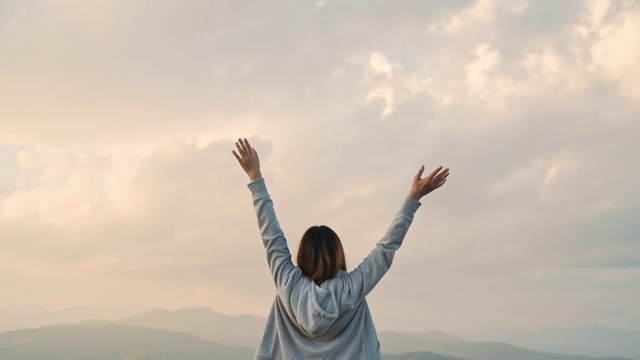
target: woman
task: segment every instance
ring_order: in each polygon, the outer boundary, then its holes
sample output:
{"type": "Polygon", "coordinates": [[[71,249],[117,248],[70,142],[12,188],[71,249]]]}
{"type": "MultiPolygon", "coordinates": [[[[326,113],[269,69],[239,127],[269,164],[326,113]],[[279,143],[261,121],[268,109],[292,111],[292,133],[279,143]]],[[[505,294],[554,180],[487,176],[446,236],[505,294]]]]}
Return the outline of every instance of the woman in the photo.
{"type": "Polygon", "coordinates": [[[248,186],[251,191],[263,243],[266,249],[268,262],[277,290],[277,294],[268,318],[265,330],[254,359],[260,360],[321,359],[335,360],[382,359],[379,341],[365,297],[373,289],[390,267],[396,250],[400,247],[422,197],[443,185],[449,173],[449,169],[436,168],[427,178],[421,178],[425,166],[420,168],[414,179],[408,195],[386,234],[359,266],[351,272],[347,272],[343,249],[339,237],[327,226],[313,226],[306,231],[300,243],[297,256],[298,267],[293,264],[286,240],[277,220],[272,201],[262,177],[258,155],[246,139],[239,139],[236,143],[237,151],[231,151],[251,180],[248,186]]]}

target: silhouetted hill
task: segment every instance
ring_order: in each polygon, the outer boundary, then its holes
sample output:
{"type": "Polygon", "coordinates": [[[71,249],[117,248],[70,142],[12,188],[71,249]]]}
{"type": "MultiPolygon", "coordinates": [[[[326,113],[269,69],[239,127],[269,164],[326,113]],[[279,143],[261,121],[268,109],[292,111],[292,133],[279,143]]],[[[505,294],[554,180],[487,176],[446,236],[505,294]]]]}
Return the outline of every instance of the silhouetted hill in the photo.
{"type": "Polygon", "coordinates": [[[39,327],[63,323],[73,323],[96,319],[108,320],[112,321],[116,319],[137,314],[143,311],[147,311],[149,307],[133,306],[98,306],[72,307],[52,310],[40,306],[27,304],[20,304],[0,308],[0,332],[5,331],[39,327]]]}
{"type": "Polygon", "coordinates": [[[453,343],[460,342],[465,342],[465,340],[455,336],[450,335],[440,331],[428,331],[416,334],[420,338],[426,340],[436,341],[443,342],[449,342],[453,343]]]}
{"type": "Polygon", "coordinates": [[[177,360],[244,360],[253,358],[254,349],[221,345],[187,334],[146,328],[111,325],[81,325],[52,326],[37,329],[19,330],[0,333],[0,359],[7,360],[177,360]]]}
{"type": "Polygon", "coordinates": [[[201,337],[207,340],[230,345],[247,346],[253,348],[257,347],[259,339],[263,332],[266,320],[265,318],[249,315],[239,315],[231,316],[220,314],[208,308],[193,308],[173,311],[167,310],[154,310],[135,316],[116,321],[121,324],[147,327],[157,329],[181,332],[187,333],[201,337]]]}
{"type": "Polygon", "coordinates": [[[465,360],[459,358],[444,356],[436,354],[429,352],[412,352],[414,353],[409,353],[389,355],[385,355],[384,358],[386,360],[465,360]]]}
{"type": "MultiPolygon", "coordinates": [[[[178,332],[122,325],[99,321],[93,321],[77,325],[52,326],[36,329],[19,330],[0,333],[0,360],[174,360],[198,360],[211,359],[230,360],[251,359],[256,347],[228,346],[206,340],[197,336],[178,332]]],[[[418,338],[422,336],[433,336],[433,334],[421,334],[381,333],[381,340],[386,345],[383,349],[387,359],[396,360],[545,360],[596,360],[591,357],[552,354],[532,351],[501,343],[440,342],[418,338]]],[[[621,358],[596,358],[600,360],[624,360],[621,358]]]]}
{"type": "Polygon", "coordinates": [[[424,346],[425,342],[446,343],[463,343],[465,340],[445,334],[441,332],[431,331],[433,332],[415,333],[391,332],[379,332],[379,337],[381,344],[382,351],[386,353],[397,353],[417,351],[428,351],[424,346]]]}
{"type": "Polygon", "coordinates": [[[386,354],[398,354],[407,353],[430,352],[453,357],[463,358],[469,360],[592,360],[596,359],[603,360],[622,360],[622,358],[599,358],[575,355],[567,355],[541,352],[529,350],[504,343],[482,343],[460,342],[449,342],[433,341],[425,339],[421,339],[416,334],[412,334],[381,332],[380,339],[382,351],[386,354]]]}
{"type": "MultiPolygon", "coordinates": [[[[233,316],[223,315],[204,307],[180,310],[155,310],[119,320],[115,323],[99,321],[72,326],[53,326],[38,329],[0,333],[0,359],[45,359],[49,360],[66,359],[94,359],[108,360],[124,358],[128,360],[142,359],[151,360],[170,358],[189,360],[214,353],[233,359],[251,358],[264,328],[265,318],[248,315],[233,316]],[[178,357],[173,351],[190,351],[178,357]],[[53,357],[41,357],[46,354],[53,357]],[[246,347],[232,347],[241,345],[246,347]]],[[[530,350],[501,342],[472,342],[437,331],[419,333],[379,332],[382,351],[392,359],[439,359],[456,358],[472,360],[592,360],[596,357],[568,355],[530,350]]],[[[599,339],[592,342],[601,346],[619,344],[633,345],[633,332],[622,333],[605,328],[607,336],[602,335],[603,328],[599,328],[589,336],[601,335],[599,339]],[[621,340],[613,335],[629,336],[621,340]]],[[[558,333],[557,341],[579,341],[581,332],[569,329],[566,334],[558,333]]],[[[32,321],[34,316],[40,308],[21,307],[11,320],[20,322],[19,314],[27,313],[32,321]]],[[[601,356],[600,360],[623,359],[601,356]]],[[[544,334],[549,339],[554,333],[544,334]]]]}
{"type": "MultiPolygon", "coordinates": [[[[596,359],[588,356],[574,356],[535,351],[499,342],[474,343],[437,331],[419,333],[379,332],[382,351],[386,354],[397,354],[416,353],[410,356],[428,356],[429,352],[451,357],[463,358],[469,360],[573,360],[596,359]]],[[[156,310],[118,321],[119,323],[189,333],[213,341],[224,344],[243,345],[254,349],[264,328],[265,318],[245,315],[241,316],[227,316],[205,308],[195,308],[175,311],[156,310]]]]}
{"type": "Polygon", "coordinates": [[[640,331],[633,331],[617,329],[603,326],[583,326],[581,327],[574,327],[552,328],[535,331],[482,330],[484,331],[461,333],[466,337],[478,341],[500,341],[541,351],[581,354],[593,356],[620,356],[640,359],[640,331]]]}

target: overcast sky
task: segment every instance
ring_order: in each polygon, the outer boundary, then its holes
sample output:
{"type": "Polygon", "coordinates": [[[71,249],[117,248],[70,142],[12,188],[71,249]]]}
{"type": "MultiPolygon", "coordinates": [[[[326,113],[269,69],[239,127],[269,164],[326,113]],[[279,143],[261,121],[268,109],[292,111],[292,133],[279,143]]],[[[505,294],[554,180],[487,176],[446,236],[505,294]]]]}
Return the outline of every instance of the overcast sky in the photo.
{"type": "Polygon", "coordinates": [[[260,155],[263,172],[294,256],[300,235],[311,225],[327,224],[342,238],[350,270],[375,246],[399,208],[420,165],[451,167],[448,183],[425,198],[391,270],[368,298],[378,328],[415,331],[598,324],[640,330],[640,45],[640,1],[530,0],[414,1],[165,1],[5,0],[0,2],[0,294],[0,306],[29,303],[50,307],[127,304],[171,308],[206,306],[224,313],[266,315],[274,297],[245,175],[230,152],[238,136],[250,138],[260,155]]]}

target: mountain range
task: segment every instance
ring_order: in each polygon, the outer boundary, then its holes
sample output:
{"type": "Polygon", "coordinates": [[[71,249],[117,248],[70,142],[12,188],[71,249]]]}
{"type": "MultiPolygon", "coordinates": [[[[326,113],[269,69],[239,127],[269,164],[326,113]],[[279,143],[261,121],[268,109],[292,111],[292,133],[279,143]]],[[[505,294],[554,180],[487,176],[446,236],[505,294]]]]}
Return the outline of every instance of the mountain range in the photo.
{"type": "Polygon", "coordinates": [[[40,306],[29,304],[20,304],[0,308],[0,332],[10,330],[39,327],[62,323],[72,323],[85,321],[94,319],[109,320],[116,320],[125,317],[134,315],[151,310],[153,308],[142,306],[98,306],[72,307],[52,310],[40,306]]]}
{"type": "Polygon", "coordinates": [[[603,356],[614,355],[640,359],[640,332],[618,329],[602,326],[583,326],[581,327],[562,327],[532,331],[519,331],[511,330],[471,332],[460,333],[466,339],[478,342],[491,342],[502,341],[518,346],[536,350],[564,353],[581,354],[586,354],[594,356],[603,356]]]}
{"type": "MultiPolygon", "coordinates": [[[[79,359],[119,360],[210,359],[251,359],[265,324],[265,318],[249,315],[232,316],[220,314],[208,308],[192,308],[179,310],[152,310],[110,321],[88,321],[79,323],[58,325],[34,324],[35,315],[27,314],[32,324],[29,329],[0,332],[0,360],[29,359],[36,360],[79,359]]],[[[502,340],[511,336],[522,343],[528,341],[524,333],[505,333],[501,339],[492,338],[487,341],[468,341],[461,336],[455,336],[437,331],[418,333],[392,332],[378,332],[385,359],[400,360],[577,360],[596,359],[593,352],[599,352],[597,359],[604,360],[623,359],[622,354],[628,359],[640,359],[640,333],[600,327],[593,333],[585,332],[585,328],[568,328],[559,332],[555,340],[573,351],[546,349],[542,340],[553,335],[553,331],[533,333],[528,344],[537,344],[540,348],[514,342],[507,343],[502,340]],[[600,343],[594,342],[596,349],[582,348],[578,345],[585,340],[578,335],[601,337],[600,343]],[[612,345],[623,344],[617,351],[607,352],[607,345],[611,349],[612,345]],[[608,342],[604,341],[607,334],[615,336],[608,342]]],[[[21,322],[5,308],[0,310],[0,323],[6,326],[9,313],[14,325],[21,322]]],[[[46,315],[46,309],[33,307],[36,313],[45,315],[41,322],[49,321],[53,318],[46,315]]],[[[486,336],[498,336],[489,332],[486,336]]],[[[27,306],[20,309],[26,313],[27,306]]]]}
{"type": "Polygon", "coordinates": [[[211,342],[189,334],[139,327],[124,326],[106,323],[91,322],[77,325],[50,326],[36,329],[20,330],[0,333],[0,359],[7,360],[121,360],[205,360],[215,359],[230,360],[243,360],[253,358],[254,349],[228,346],[211,342]]]}

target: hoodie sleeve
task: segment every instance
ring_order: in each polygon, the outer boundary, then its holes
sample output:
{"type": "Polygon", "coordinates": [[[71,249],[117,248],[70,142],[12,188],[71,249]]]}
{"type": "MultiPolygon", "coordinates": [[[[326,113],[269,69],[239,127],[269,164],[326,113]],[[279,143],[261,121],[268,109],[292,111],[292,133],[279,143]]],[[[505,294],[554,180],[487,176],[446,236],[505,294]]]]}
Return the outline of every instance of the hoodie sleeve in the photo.
{"type": "Polygon", "coordinates": [[[248,184],[248,187],[251,191],[253,202],[257,216],[258,224],[262,240],[267,253],[267,261],[277,289],[280,289],[286,285],[293,273],[295,268],[291,259],[291,254],[288,248],[285,236],[279,225],[274,208],[273,203],[267,190],[263,177],[248,184]]]}
{"type": "Polygon", "coordinates": [[[389,269],[392,263],[395,252],[399,249],[412,222],[416,211],[422,204],[418,201],[407,197],[404,202],[400,210],[396,215],[385,235],[358,267],[348,274],[346,281],[343,302],[348,307],[353,307],[360,303],[377,284],[389,269]]]}

